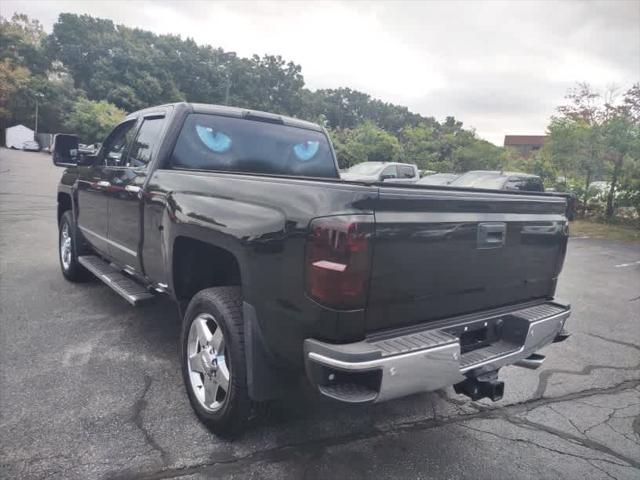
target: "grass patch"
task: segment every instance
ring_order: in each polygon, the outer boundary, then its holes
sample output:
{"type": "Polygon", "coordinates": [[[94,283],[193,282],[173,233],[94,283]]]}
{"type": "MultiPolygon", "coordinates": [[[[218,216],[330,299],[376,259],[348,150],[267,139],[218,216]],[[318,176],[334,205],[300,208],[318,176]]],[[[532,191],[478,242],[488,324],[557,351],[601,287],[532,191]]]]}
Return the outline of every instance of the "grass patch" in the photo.
{"type": "Polygon", "coordinates": [[[571,236],[587,236],[593,238],[599,238],[618,241],[640,243],[640,228],[631,226],[601,223],[585,220],[577,220],[570,223],[569,231],[571,236]]]}

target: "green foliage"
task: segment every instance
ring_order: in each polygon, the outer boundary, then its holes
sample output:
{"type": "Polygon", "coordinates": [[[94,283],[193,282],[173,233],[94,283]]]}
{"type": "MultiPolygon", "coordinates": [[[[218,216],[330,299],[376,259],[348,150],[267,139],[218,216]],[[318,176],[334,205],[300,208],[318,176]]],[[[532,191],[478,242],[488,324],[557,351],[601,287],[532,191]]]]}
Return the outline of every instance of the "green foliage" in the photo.
{"type": "Polygon", "coordinates": [[[398,160],[401,151],[400,144],[397,138],[391,134],[380,128],[368,121],[352,129],[334,130],[331,135],[340,168],[347,168],[357,163],[368,161],[382,162],[385,161],[394,161],[398,160]]]}
{"type": "MultiPolygon", "coordinates": [[[[538,151],[529,158],[524,158],[509,151],[505,155],[505,160],[502,167],[504,171],[511,171],[531,173],[540,176],[546,187],[558,187],[556,180],[560,175],[554,158],[549,149],[543,149],[538,151]]],[[[565,188],[561,187],[560,190],[564,191],[565,188]]]]}
{"type": "Polygon", "coordinates": [[[82,98],[75,102],[70,112],[65,121],[65,128],[71,133],[77,134],[84,142],[89,143],[102,142],[108,134],[126,115],[124,111],[105,101],[96,102],[82,98]]]}
{"type": "Polygon", "coordinates": [[[30,77],[30,73],[28,69],[19,65],[15,65],[11,60],[5,58],[4,60],[0,61],[0,125],[3,126],[7,125],[12,117],[13,107],[14,109],[16,95],[28,85],[30,77]]]}
{"type": "Polygon", "coordinates": [[[623,206],[621,202],[631,204],[635,201],[636,195],[633,189],[638,187],[632,176],[637,173],[634,168],[640,157],[640,84],[633,85],[624,95],[621,102],[616,99],[615,91],[609,91],[605,96],[593,91],[588,84],[581,83],[567,95],[568,103],[557,108],[560,116],[553,118],[548,128],[549,139],[544,149],[544,154],[549,156],[553,168],[564,176],[576,180],[580,179],[583,183],[579,190],[579,195],[585,212],[594,193],[588,186],[595,180],[607,180],[609,185],[604,212],[605,218],[612,218],[618,205],[623,206]],[[624,185],[624,196],[619,195],[621,185],[624,185]]]}
{"type": "Polygon", "coordinates": [[[5,127],[15,123],[23,123],[30,124],[28,116],[24,115],[24,107],[32,93],[31,86],[35,75],[43,73],[47,68],[48,62],[41,48],[45,35],[40,24],[34,20],[30,20],[24,15],[15,14],[10,21],[0,16],[0,127],[1,131],[0,135],[4,135],[5,127]]]}
{"type": "Polygon", "coordinates": [[[462,128],[461,122],[449,117],[443,124],[411,112],[407,108],[371,98],[368,94],[347,88],[326,89],[313,92],[305,88],[300,66],[276,55],[254,56],[245,59],[219,48],[198,45],[192,40],[173,35],[157,35],[147,31],[116,25],[112,21],[89,16],[63,13],[54,25],[52,33],[47,36],[39,23],[22,15],[1,23],[0,59],[13,62],[4,69],[6,78],[17,67],[26,68],[28,79],[15,88],[14,100],[6,107],[7,121],[33,124],[35,97],[42,98],[40,130],[57,131],[72,129],[86,136],[83,141],[94,141],[103,121],[97,120],[84,127],[75,119],[90,110],[85,99],[98,103],[106,101],[127,112],[154,105],[181,100],[195,102],[232,105],[295,116],[318,122],[331,130],[341,166],[346,167],[358,162],[402,160],[440,171],[463,171],[469,168],[498,167],[501,150],[475,137],[474,133],[462,128]],[[63,119],[73,108],[73,112],[68,120],[63,119]]]}
{"type": "Polygon", "coordinates": [[[300,66],[277,55],[239,57],[235,54],[173,35],[160,35],[115,24],[109,20],[62,13],[48,36],[40,24],[24,15],[14,15],[11,20],[0,18],[0,128],[20,122],[33,128],[36,98],[39,106],[39,131],[76,131],[84,142],[100,141],[125,112],[172,101],[185,101],[232,105],[295,116],[322,124],[330,131],[341,168],[365,161],[401,161],[417,164],[421,170],[462,173],[469,170],[496,169],[523,171],[540,175],[548,186],[555,185],[557,177],[565,177],[561,188],[573,189],[585,206],[590,199],[589,184],[597,180],[606,180],[611,187],[602,201],[607,216],[613,215],[618,207],[637,205],[640,179],[640,84],[634,85],[618,99],[613,90],[602,96],[583,83],[571,90],[548,127],[548,141],[542,150],[525,159],[481,139],[451,116],[442,122],[410,112],[407,108],[371,98],[368,94],[347,88],[312,91],[306,89],[300,66]]]}
{"type": "Polygon", "coordinates": [[[37,74],[42,74],[49,68],[50,62],[42,47],[46,38],[46,34],[43,29],[42,25],[36,20],[29,19],[26,15],[20,14],[14,14],[10,21],[0,16],[0,59],[9,59],[14,63],[30,70],[30,72],[37,74]]]}
{"type": "Polygon", "coordinates": [[[401,136],[403,151],[402,156],[404,161],[417,164],[420,170],[430,170],[440,172],[453,172],[462,173],[470,170],[485,169],[499,169],[503,162],[504,150],[488,142],[477,138],[474,132],[463,129],[462,123],[449,116],[442,125],[432,120],[428,122],[422,122],[415,126],[405,128],[401,136]]]}

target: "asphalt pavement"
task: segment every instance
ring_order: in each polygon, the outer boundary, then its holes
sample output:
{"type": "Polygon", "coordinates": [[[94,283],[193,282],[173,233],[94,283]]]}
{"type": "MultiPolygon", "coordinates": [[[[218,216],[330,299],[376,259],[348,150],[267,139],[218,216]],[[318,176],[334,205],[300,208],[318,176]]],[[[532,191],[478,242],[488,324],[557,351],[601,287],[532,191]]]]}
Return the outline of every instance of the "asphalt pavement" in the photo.
{"type": "Polygon", "coordinates": [[[177,352],[178,320],[174,306],[165,300],[136,310],[99,282],[75,285],[61,278],[57,256],[56,185],[62,170],[54,167],[48,154],[0,150],[0,478],[15,479],[190,478],[313,478],[580,479],[640,479],[640,264],[640,246],[586,238],[572,238],[557,294],[574,306],[567,326],[573,335],[565,342],[547,347],[544,367],[535,371],[508,366],[499,375],[506,383],[504,400],[474,402],[447,389],[374,406],[350,407],[320,398],[303,383],[291,396],[274,403],[263,416],[254,420],[246,434],[235,442],[222,441],[204,428],[192,413],[182,383],[177,352]]]}

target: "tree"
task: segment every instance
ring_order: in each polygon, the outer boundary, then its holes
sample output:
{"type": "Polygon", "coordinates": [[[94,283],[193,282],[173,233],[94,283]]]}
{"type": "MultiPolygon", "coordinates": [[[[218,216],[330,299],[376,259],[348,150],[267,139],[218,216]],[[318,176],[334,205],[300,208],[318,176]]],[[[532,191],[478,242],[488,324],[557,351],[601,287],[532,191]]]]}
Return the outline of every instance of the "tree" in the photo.
{"type": "Polygon", "coordinates": [[[24,15],[15,14],[10,21],[0,18],[0,122],[4,135],[4,127],[10,124],[22,123],[34,128],[36,98],[39,97],[39,131],[52,132],[60,131],[64,114],[68,113],[71,103],[83,94],[73,87],[72,80],[60,65],[53,66],[45,48],[47,36],[39,22],[24,15]]]}
{"type": "Polygon", "coordinates": [[[471,138],[466,140],[464,144],[457,148],[454,154],[453,159],[454,166],[453,171],[459,173],[466,172],[472,170],[495,170],[500,168],[503,162],[504,150],[494,145],[487,141],[478,139],[473,135],[471,138]]]}
{"type": "Polygon", "coordinates": [[[0,59],[9,59],[16,64],[26,68],[31,72],[35,74],[44,74],[50,65],[50,61],[45,52],[43,46],[46,38],[46,34],[38,20],[32,19],[23,14],[14,14],[10,21],[0,16],[0,59]]]}
{"type": "Polygon", "coordinates": [[[85,99],[80,99],[75,102],[71,111],[65,121],[65,127],[68,132],[77,134],[82,142],[89,143],[102,142],[107,135],[124,117],[126,113],[114,105],[104,101],[97,102],[85,99]]]}
{"type": "Polygon", "coordinates": [[[12,100],[15,98],[16,94],[27,86],[30,78],[30,73],[28,69],[24,67],[14,64],[10,59],[5,59],[0,62],[0,123],[3,133],[12,116],[12,100]]]}
{"type": "Polygon", "coordinates": [[[549,127],[549,148],[558,167],[565,171],[569,170],[585,179],[584,204],[587,200],[589,185],[594,178],[608,170],[610,180],[605,213],[605,217],[609,219],[614,215],[615,206],[614,202],[616,189],[624,171],[625,158],[639,158],[640,146],[639,118],[640,114],[640,87],[637,83],[624,94],[623,102],[618,101],[617,89],[609,89],[604,95],[594,91],[587,83],[580,83],[567,94],[568,103],[558,107],[559,117],[554,117],[549,127]]]}
{"type": "Polygon", "coordinates": [[[301,67],[277,55],[252,56],[247,58],[207,45],[198,45],[193,39],[172,35],[158,35],[151,32],[115,24],[109,20],[74,14],[62,13],[48,37],[38,22],[21,15],[0,23],[0,61],[8,60],[2,69],[6,85],[15,77],[14,94],[4,96],[12,121],[32,124],[36,96],[41,97],[41,130],[55,132],[72,130],[82,135],[85,142],[98,140],[121,113],[163,103],[185,101],[230,105],[301,117],[320,123],[331,130],[341,167],[346,167],[358,162],[402,160],[418,164],[421,168],[461,172],[470,168],[497,168],[502,154],[501,149],[479,139],[452,116],[441,124],[434,119],[411,112],[408,108],[378,100],[365,93],[347,88],[340,88],[311,91],[305,88],[301,67]]]}
{"type": "Polygon", "coordinates": [[[353,129],[349,129],[337,130],[333,132],[332,137],[340,168],[346,168],[360,162],[371,161],[379,162],[390,161],[398,161],[401,151],[400,144],[397,138],[389,133],[381,129],[370,122],[366,122],[353,129]]]}
{"type": "Polygon", "coordinates": [[[415,126],[409,126],[402,131],[401,137],[403,148],[403,156],[406,161],[417,164],[421,170],[431,170],[439,172],[453,172],[462,173],[470,170],[481,169],[495,169],[500,167],[503,157],[503,149],[476,137],[474,131],[464,130],[462,122],[448,116],[444,123],[440,124],[432,119],[428,119],[415,126]]]}
{"type": "Polygon", "coordinates": [[[582,178],[584,183],[582,203],[584,214],[589,196],[589,186],[594,179],[600,177],[604,171],[604,165],[602,155],[602,147],[601,130],[597,124],[591,124],[581,116],[577,117],[553,117],[548,129],[548,139],[543,150],[549,153],[551,160],[557,171],[561,172],[565,178],[572,177],[582,178]]]}
{"type": "MultiPolygon", "coordinates": [[[[609,191],[607,197],[605,216],[610,219],[614,213],[614,200],[615,192],[624,166],[625,158],[630,157],[636,159],[640,158],[640,123],[634,120],[631,110],[627,106],[623,106],[616,109],[616,111],[603,125],[603,135],[604,145],[608,158],[612,161],[613,166],[609,191]]],[[[638,89],[628,91],[626,95],[627,105],[634,102],[638,103],[638,89]]]]}
{"type": "Polygon", "coordinates": [[[406,127],[402,132],[403,156],[405,160],[416,164],[422,170],[432,170],[440,172],[449,172],[453,171],[453,162],[451,158],[441,158],[439,155],[439,148],[438,144],[439,138],[438,125],[431,124],[426,122],[422,122],[415,126],[406,127]]]}

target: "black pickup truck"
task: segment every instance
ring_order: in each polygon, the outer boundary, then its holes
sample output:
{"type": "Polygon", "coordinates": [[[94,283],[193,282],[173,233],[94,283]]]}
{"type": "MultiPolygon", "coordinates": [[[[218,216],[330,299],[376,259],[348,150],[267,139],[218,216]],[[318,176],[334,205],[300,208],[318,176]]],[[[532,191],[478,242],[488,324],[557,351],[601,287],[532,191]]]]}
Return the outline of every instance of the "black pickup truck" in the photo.
{"type": "Polygon", "coordinates": [[[513,364],[536,369],[545,358],[536,351],[568,336],[563,327],[571,308],[553,297],[567,248],[566,198],[551,194],[340,180],[334,150],[324,129],[314,124],[273,114],[219,106],[180,103],[151,108],[131,114],[111,132],[96,155],[78,152],[75,136],[58,135],[52,156],[55,164],[66,167],[58,189],[59,255],[63,275],[70,281],[83,281],[92,273],[135,306],[164,293],[176,301],[182,318],[181,363],[189,399],[200,419],[221,435],[239,432],[257,404],[284,394],[304,375],[322,395],[348,403],[378,402],[453,385],[471,398],[501,399],[504,386],[498,379],[498,369],[513,364]]]}

